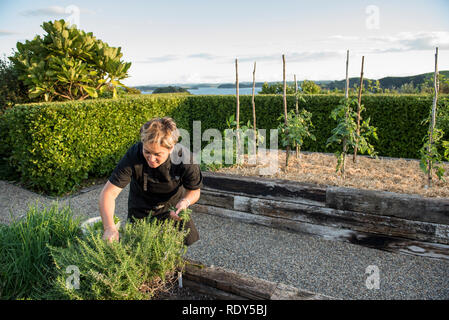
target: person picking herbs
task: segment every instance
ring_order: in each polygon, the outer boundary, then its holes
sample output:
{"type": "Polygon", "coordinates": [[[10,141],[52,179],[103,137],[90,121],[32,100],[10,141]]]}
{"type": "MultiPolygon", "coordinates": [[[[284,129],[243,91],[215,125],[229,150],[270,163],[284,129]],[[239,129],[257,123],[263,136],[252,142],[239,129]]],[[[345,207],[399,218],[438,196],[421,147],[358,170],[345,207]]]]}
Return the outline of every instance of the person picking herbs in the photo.
{"type": "MultiPolygon", "coordinates": [[[[128,203],[128,218],[130,222],[150,216],[150,219],[164,220],[170,218],[181,222],[180,213],[190,212],[189,206],[197,202],[200,197],[200,191],[203,179],[199,165],[193,163],[193,156],[190,151],[178,144],[179,133],[175,123],[170,117],[163,118],[154,118],[143,125],[140,130],[140,141],[131,146],[119,162],[106,183],[101,192],[99,200],[99,208],[104,230],[104,239],[108,241],[119,241],[119,233],[113,221],[115,206],[115,199],[126,186],[130,184],[128,203]]],[[[191,217],[179,224],[189,231],[183,242],[187,245],[191,245],[199,239],[199,235],[191,217]]]]}

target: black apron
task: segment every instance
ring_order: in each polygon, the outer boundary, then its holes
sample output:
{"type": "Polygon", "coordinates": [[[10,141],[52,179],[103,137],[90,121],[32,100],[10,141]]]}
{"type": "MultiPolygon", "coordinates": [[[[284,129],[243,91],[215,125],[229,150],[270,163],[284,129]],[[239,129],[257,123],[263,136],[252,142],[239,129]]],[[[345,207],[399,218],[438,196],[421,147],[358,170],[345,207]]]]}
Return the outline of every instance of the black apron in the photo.
{"type": "MultiPolygon", "coordinates": [[[[180,181],[180,166],[172,165],[170,157],[156,169],[149,168],[146,164],[142,168],[142,172],[134,173],[142,178],[136,179],[130,182],[136,184],[130,188],[128,204],[128,220],[132,222],[135,219],[145,218],[151,216],[150,220],[156,219],[162,222],[166,219],[171,219],[169,213],[171,207],[175,207],[178,202],[184,197],[186,190],[182,185],[180,181]],[[135,207],[136,202],[139,203],[144,199],[146,207],[145,209],[135,207]],[[146,197],[151,195],[151,198],[145,199],[146,197]]],[[[178,220],[176,224],[180,230],[183,228],[188,231],[184,243],[188,246],[199,240],[199,233],[192,219],[185,223],[178,220]]]]}

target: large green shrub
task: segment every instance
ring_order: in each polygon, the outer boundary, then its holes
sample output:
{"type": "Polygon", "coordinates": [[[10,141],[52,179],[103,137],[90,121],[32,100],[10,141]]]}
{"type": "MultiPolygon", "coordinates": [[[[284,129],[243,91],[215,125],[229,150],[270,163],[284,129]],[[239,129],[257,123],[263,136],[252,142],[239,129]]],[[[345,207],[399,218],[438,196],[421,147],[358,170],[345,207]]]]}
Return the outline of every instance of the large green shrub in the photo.
{"type": "Polygon", "coordinates": [[[129,76],[127,72],[132,63],[120,61],[122,55],[121,48],[110,47],[107,43],[95,38],[91,32],[87,33],[62,20],[51,22],[44,22],[42,27],[46,33],[42,37],[38,35],[32,40],[24,43],[17,42],[17,52],[10,59],[18,73],[20,79],[28,89],[30,98],[37,98],[41,101],[66,100],[83,100],[89,97],[98,97],[109,85],[113,85],[113,97],[117,96],[115,86],[125,86],[119,81],[129,76]]]}

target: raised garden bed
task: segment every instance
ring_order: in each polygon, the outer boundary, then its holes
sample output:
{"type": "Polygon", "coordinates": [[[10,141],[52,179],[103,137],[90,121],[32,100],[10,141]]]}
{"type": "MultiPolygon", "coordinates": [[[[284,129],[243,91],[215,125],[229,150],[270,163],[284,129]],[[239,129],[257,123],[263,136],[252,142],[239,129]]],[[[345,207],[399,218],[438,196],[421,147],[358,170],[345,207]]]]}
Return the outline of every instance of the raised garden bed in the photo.
{"type": "Polygon", "coordinates": [[[185,270],[183,276],[183,283],[185,287],[190,288],[195,292],[207,295],[216,299],[231,300],[244,300],[248,299],[253,300],[331,300],[333,298],[303,290],[285,284],[272,282],[241,274],[221,267],[207,266],[195,261],[187,261],[185,270]]]}
{"type": "Polygon", "coordinates": [[[347,242],[390,251],[445,259],[449,259],[449,198],[429,198],[420,196],[373,190],[363,190],[352,188],[330,186],[287,180],[227,174],[215,172],[204,172],[204,186],[200,200],[194,206],[194,211],[238,219],[242,221],[318,236],[328,239],[347,242]]]}

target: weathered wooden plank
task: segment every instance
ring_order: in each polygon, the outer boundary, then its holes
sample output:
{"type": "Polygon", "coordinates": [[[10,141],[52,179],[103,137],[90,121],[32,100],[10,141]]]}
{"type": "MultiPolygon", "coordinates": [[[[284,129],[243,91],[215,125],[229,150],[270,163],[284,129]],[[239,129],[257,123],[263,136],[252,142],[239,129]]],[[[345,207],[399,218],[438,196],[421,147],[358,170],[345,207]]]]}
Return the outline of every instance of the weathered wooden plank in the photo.
{"type": "Polygon", "coordinates": [[[445,198],[428,198],[417,195],[402,194],[383,191],[336,187],[328,186],[326,194],[326,206],[334,209],[354,211],[374,214],[379,215],[392,216],[412,220],[428,222],[440,224],[449,224],[449,199],[445,198]]]}
{"type": "Polygon", "coordinates": [[[442,231],[441,225],[386,216],[375,215],[343,210],[305,205],[298,203],[294,203],[253,198],[241,196],[234,196],[234,209],[237,211],[247,212],[255,214],[311,223],[335,227],[341,227],[353,230],[385,235],[399,237],[403,237],[418,240],[449,244],[449,238],[448,234],[442,231]]]}
{"type": "MultiPolygon", "coordinates": [[[[206,205],[210,205],[230,209],[234,208],[234,200],[236,196],[253,197],[246,194],[241,193],[227,192],[219,190],[207,188],[203,188],[201,191],[201,196],[197,203],[206,205]]],[[[275,197],[267,196],[262,199],[294,203],[298,203],[306,205],[321,207],[325,207],[325,203],[301,198],[275,197]]],[[[253,198],[258,198],[257,196],[253,198]]]]}
{"type": "Polygon", "coordinates": [[[183,283],[198,292],[208,294],[220,299],[229,300],[234,299],[243,300],[241,299],[264,300],[329,300],[334,298],[323,295],[314,293],[281,283],[273,282],[246,275],[220,267],[210,267],[200,263],[190,260],[186,260],[186,267],[183,274],[183,283]]]}
{"type": "Polygon", "coordinates": [[[449,198],[428,198],[417,195],[404,194],[375,190],[368,190],[352,188],[318,185],[288,180],[273,179],[258,177],[250,177],[218,173],[204,172],[204,190],[221,191],[245,195],[245,196],[296,202],[301,199],[314,201],[317,207],[319,203],[330,208],[342,210],[367,213],[371,214],[395,217],[410,220],[449,225],[449,198]]]}
{"type": "Polygon", "coordinates": [[[314,184],[298,182],[289,180],[273,179],[232,175],[219,173],[203,172],[203,183],[204,187],[214,189],[231,192],[242,193],[250,195],[266,197],[267,196],[281,197],[302,198],[322,202],[326,202],[326,186],[314,185],[314,184]]]}
{"type": "Polygon", "coordinates": [[[218,300],[248,300],[246,298],[226,292],[210,286],[199,282],[186,279],[183,279],[183,285],[190,288],[195,291],[199,293],[205,294],[213,297],[218,300]]]}
{"type": "Polygon", "coordinates": [[[257,224],[261,225],[318,237],[328,240],[337,241],[341,241],[396,253],[403,253],[413,255],[449,260],[449,245],[436,243],[426,242],[365,232],[347,229],[321,225],[288,219],[265,216],[221,208],[216,207],[199,205],[195,204],[195,212],[209,214],[238,220],[246,223],[257,224]]]}
{"type": "Polygon", "coordinates": [[[275,283],[245,275],[218,267],[210,268],[212,267],[205,267],[199,268],[196,266],[191,264],[187,264],[184,273],[183,278],[205,284],[226,292],[246,298],[257,300],[263,300],[270,299],[276,287],[275,283]]]}
{"type": "Polygon", "coordinates": [[[207,189],[202,189],[200,198],[197,202],[204,205],[210,205],[229,209],[233,209],[234,205],[234,195],[223,192],[217,192],[211,191],[207,189]]]}
{"type": "Polygon", "coordinates": [[[259,215],[288,219],[316,224],[325,225],[333,227],[341,227],[359,231],[391,236],[408,238],[416,240],[449,244],[449,228],[444,228],[447,226],[386,216],[375,215],[329,208],[312,206],[295,203],[280,201],[267,200],[234,195],[230,194],[225,195],[225,192],[206,192],[206,200],[199,200],[200,204],[218,207],[222,207],[240,212],[247,212],[259,215]],[[226,206],[221,204],[226,197],[226,206]],[[230,204],[233,199],[233,205],[230,204]],[[217,203],[220,205],[213,205],[217,203]]]}
{"type": "Polygon", "coordinates": [[[332,300],[334,299],[320,294],[316,294],[308,291],[298,289],[298,288],[284,284],[280,283],[279,282],[273,294],[270,299],[273,300],[332,300]]]}

